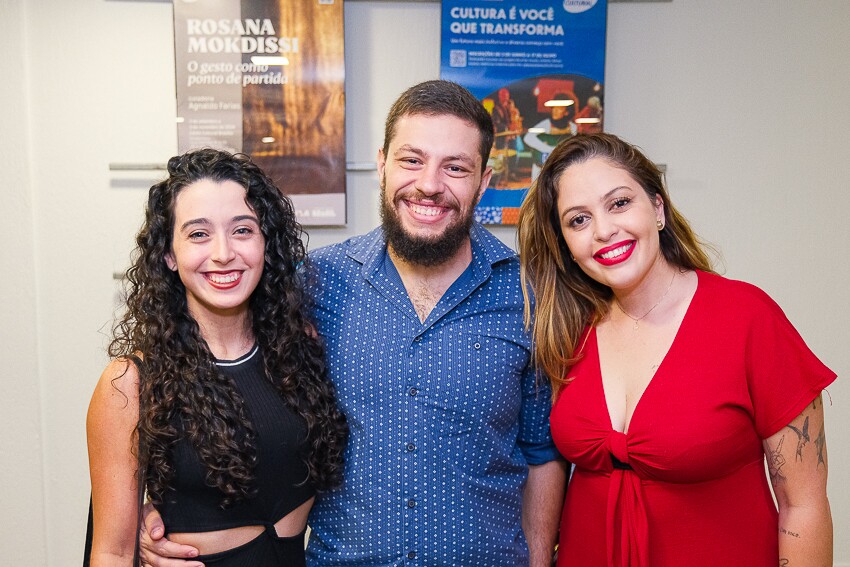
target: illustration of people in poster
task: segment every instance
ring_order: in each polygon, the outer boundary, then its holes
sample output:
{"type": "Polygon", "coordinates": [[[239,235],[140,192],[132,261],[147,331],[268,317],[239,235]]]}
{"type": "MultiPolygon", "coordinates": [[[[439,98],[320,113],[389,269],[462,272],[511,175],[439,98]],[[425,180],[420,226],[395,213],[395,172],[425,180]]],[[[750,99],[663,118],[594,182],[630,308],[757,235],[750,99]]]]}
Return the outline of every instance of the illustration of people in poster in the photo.
{"type": "Polygon", "coordinates": [[[344,225],[346,220],[344,109],[344,45],[342,0],[174,0],[174,10],[179,152],[201,147],[212,147],[249,154],[293,201],[300,224],[306,225],[344,225]]]}
{"type": "Polygon", "coordinates": [[[495,139],[488,165],[494,170],[492,180],[476,210],[476,220],[490,224],[515,224],[522,200],[545,160],[558,142],[577,133],[602,131],[604,118],[604,77],[607,0],[442,0],[442,19],[441,78],[454,81],[468,88],[490,112],[494,123],[495,139]]]}

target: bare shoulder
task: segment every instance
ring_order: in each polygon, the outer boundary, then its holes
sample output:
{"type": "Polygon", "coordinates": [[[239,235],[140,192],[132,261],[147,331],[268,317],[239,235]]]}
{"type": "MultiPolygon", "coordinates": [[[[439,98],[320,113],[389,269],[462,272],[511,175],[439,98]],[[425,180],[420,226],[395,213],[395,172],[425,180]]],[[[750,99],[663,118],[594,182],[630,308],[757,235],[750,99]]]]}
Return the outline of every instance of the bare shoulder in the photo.
{"type": "Polygon", "coordinates": [[[93,393],[89,408],[89,420],[101,418],[115,418],[128,411],[135,418],[138,414],[138,402],[139,380],[138,369],[132,361],[126,358],[118,358],[111,361],[104,370],[100,377],[93,393]]]}

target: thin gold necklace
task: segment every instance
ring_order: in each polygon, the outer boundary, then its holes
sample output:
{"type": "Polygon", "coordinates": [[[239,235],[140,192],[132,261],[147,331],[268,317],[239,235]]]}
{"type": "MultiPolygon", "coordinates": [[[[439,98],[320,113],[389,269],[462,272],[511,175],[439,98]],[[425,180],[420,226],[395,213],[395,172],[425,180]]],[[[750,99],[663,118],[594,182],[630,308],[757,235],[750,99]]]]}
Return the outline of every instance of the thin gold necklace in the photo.
{"type": "Polygon", "coordinates": [[[618,300],[616,296],[614,296],[615,302],[620,310],[628,317],[634,321],[634,325],[633,330],[637,331],[639,321],[640,321],[649,315],[655,308],[659,306],[669,292],[672,287],[673,282],[678,272],[679,271],[674,270],[673,276],[667,288],[664,293],[660,298],[649,310],[639,317],[635,317],[625,310],[618,300]]]}

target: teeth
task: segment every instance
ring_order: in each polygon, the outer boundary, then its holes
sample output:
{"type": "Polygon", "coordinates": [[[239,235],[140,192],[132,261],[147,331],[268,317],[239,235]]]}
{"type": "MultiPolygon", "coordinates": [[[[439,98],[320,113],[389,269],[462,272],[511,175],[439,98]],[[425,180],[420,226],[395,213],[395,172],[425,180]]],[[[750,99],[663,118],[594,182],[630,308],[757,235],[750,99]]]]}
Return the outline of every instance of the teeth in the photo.
{"type": "Polygon", "coordinates": [[[630,243],[600,255],[601,258],[606,259],[610,259],[623,254],[631,248],[632,244],[630,243]]]}
{"type": "Polygon", "coordinates": [[[441,208],[435,207],[430,207],[411,203],[410,206],[412,211],[418,214],[428,216],[436,216],[441,213],[441,208]]]}
{"type": "Polygon", "coordinates": [[[239,273],[232,273],[227,275],[211,274],[209,275],[209,279],[215,283],[222,284],[231,283],[239,279],[240,276],[239,273]]]}

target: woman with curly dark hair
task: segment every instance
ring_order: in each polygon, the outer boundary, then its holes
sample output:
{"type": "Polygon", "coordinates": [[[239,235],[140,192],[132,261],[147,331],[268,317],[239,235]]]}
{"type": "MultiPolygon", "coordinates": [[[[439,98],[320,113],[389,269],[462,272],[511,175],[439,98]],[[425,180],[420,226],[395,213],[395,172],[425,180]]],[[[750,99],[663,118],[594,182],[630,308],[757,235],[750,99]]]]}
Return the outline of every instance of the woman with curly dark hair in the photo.
{"type": "Polygon", "coordinates": [[[133,265],[127,270],[127,310],[116,326],[109,352],[112,359],[97,385],[89,409],[87,428],[93,497],[94,531],[91,566],[131,565],[136,552],[142,488],[163,517],[172,541],[196,547],[205,565],[303,565],[306,520],[316,493],[340,483],[347,428],[326,373],[322,347],[308,318],[309,304],[304,285],[310,271],[291,203],[248,157],[205,148],[170,159],[167,179],[151,188],[133,265]]]}

